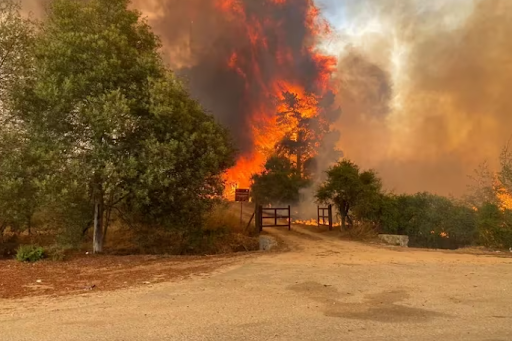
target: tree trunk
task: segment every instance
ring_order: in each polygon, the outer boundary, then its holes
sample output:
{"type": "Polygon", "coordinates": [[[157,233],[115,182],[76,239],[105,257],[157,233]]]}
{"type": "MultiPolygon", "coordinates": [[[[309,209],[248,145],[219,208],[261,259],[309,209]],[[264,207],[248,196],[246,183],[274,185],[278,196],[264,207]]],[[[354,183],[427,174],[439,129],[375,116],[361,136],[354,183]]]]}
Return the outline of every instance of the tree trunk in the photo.
{"type": "Polygon", "coordinates": [[[341,230],[343,231],[345,229],[346,219],[344,211],[342,211],[341,216],[342,214],[342,219],[341,230]]]}
{"type": "Polygon", "coordinates": [[[303,177],[303,173],[302,168],[303,168],[302,163],[302,148],[300,145],[301,142],[302,144],[302,134],[300,130],[297,137],[298,147],[296,151],[297,155],[296,154],[297,159],[296,163],[298,172],[300,177],[302,178],[303,177]]]}
{"type": "Polygon", "coordinates": [[[103,252],[103,229],[104,203],[103,192],[101,184],[97,184],[94,196],[95,196],[94,203],[94,220],[93,243],[93,253],[99,253],[103,252]]]}
{"type": "Polygon", "coordinates": [[[110,223],[110,221],[112,209],[111,207],[108,207],[106,211],[106,216],[104,226],[103,239],[103,243],[105,243],[107,239],[107,234],[110,223]]]}
{"type": "Polygon", "coordinates": [[[32,220],[31,217],[28,217],[27,222],[28,234],[31,235],[31,227],[32,223],[31,225],[32,220]]]}
{"type": "Polygon", "coordinates": [[[1,225],[0,223],[0,242],[3,242],[4,233],[6,228],[7,228],[7,223],[3,222],[2,223],[1,225]]]}

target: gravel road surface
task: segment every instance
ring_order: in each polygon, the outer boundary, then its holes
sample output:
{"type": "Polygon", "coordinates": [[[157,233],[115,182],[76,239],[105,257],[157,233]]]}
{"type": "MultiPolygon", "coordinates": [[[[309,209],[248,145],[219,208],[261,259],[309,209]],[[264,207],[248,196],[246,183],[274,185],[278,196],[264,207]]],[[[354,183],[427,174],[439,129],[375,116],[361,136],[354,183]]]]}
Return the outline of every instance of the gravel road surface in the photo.
{"type": "Polygon", "coordinates": [[[252,257],[243,257],[220,268],[179,281],[161,283],[114,291],[92,292],[87,294],[52,298],[36,297],[14,300],[0,300],[0,340],[5,341],[128,340],[338,340],[399,341],[403,340],[468,341],[512,341],[512,258],[421,250],[389,248],[339,240],[332,234],[320,234],[296,226],[292,231],[270,229],[269,233],[281,239],[289,249],[285,252],[267,253],[252,257]]]}

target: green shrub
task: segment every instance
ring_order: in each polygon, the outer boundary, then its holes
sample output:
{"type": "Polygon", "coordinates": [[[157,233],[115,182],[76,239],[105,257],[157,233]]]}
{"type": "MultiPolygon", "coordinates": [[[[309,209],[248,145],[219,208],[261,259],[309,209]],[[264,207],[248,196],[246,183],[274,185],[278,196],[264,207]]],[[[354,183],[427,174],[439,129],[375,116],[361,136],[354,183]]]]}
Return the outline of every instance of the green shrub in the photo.
{"type": "Polygon", "coordinates": [[[501,210],[496,204],[486,203],[478,211],[478,236],[479,244],[491,248],[508,248],[512,247],[512,211],[508,210],[501,210]]]}
{"type": "Polygon", "coordinates": [[[74,247],[70,246],[54,245],[45,250],[45,254],[53,261],[64,261],[66,256],[67,251],[72,249],[74,247]]]}
{"type": "Polygon", "coordinates": [[[477,227],[476,212],[470,208],[459,204],[447,198],[428,193],[420,193],[413,195],[391,196],[387,198],[381,214],[381,231],[385,233],[409,235],[411,246],[450,249],[474,243],[477,227]]]}
{"type": "Polygon", "coordinates": [[[21,262],[36,262],[43,259],[44,257],[44,249],[41,247],[33,245],[21,245],[17,250],[16,255],[16,259],[21,262]]]}

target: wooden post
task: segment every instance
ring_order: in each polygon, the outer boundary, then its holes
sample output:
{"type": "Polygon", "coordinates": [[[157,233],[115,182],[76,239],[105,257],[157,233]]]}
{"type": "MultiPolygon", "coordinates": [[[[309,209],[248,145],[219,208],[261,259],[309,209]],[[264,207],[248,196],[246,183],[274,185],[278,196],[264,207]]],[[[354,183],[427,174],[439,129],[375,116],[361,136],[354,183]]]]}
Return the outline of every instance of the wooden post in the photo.
{"type": "Polygon", "coordinates": [[[241,203],[240,216],[240,228],[242,228],[243,224],[243,203],[241,200],[240,205],[241,203]]]}
{"type": "MultiPolygon", "coordinates": [[[[249,230],[252,220],[255,218],[257,208],[256,206],[255,210],[251,216],[249,221],[246,227],[246,230],[249,230]]],[[[258,228],[257,222],[255,222],[256,228],[258,228]]]]}
{"type": "Polygon", "coordinates": [[[319,228],[320,226],[320,206],[317,206],[317,224],[319,228]]]}
{"type": "Polygon", "coordinates": [[[290,232],[291,229],[291,207],[292,206],[288,205],[288,228],[290,232]]]}
{"type": "Polygon", "coordinates": [[[328,208],[328,212],[329,226],[329,230],[332,230],[333,226],[332,211],[332,205],[329,205],[328,208]]]}
{"type": "Polygon", "coordinates": [[[263,227],[261,226],[263,225],[262,222],[262,207],[263,206],[259,205],[257,207],[257,218],[258,228],[259,232],[262,232],[263,227]]]}

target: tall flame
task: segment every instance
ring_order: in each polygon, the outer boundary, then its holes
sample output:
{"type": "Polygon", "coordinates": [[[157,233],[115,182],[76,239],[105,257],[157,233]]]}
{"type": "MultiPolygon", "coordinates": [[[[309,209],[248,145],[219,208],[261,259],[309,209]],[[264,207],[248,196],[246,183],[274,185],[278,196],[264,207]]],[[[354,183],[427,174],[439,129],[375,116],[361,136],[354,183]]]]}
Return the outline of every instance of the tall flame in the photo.
{"type": "Polygon", "coordinates": [[[240,155],[235,166],[226,173],[225,178],[229,191],[237,187],[249,188],[252,174],[261,172],[268,156],[274,152],[276,145],[288,134],[292,133],[297,129],[298,121],[292,117],[279,121],[277,113],[287,111],[282,103],[285,99],[285,94],[294,94],[301,103],[300,115],[305,118],[316,118],[323,113],[318,100],[332,89],[330,83],[331,73],[336,69],[336,58],[325,55],[318,51],[315,45],[321,35],[329,33],[329,25],[320,18],[318,9],[311,0],[261,0],[264,15],[255,15],[249,11],[250,3],[242,0],[216,0],[216,9],[223,12],[225,17],[245,36],[250,52],[239,51],[234,47],[224,65],[244,80],[244,101],[249,120],[249,129],[246,133],[250,135],[252,146],[240,155]],[[282,16],[277,21],[273,16],[273,12],[289,10],[290,6],[303,11],[303,40],[299,49],[291,46],[289,32],[285,32],[286,16],[282,16]],[[301,64],[304,59],[313,65],[314,73],[313,78],[304,77],[303,67],[312,67],[301,64]],[[262,59],[270,58],[271,70],[262,68],[266,66],[262,59]],[[260,90],[253,92],[255,86],[260,90]]]}
{"type": "Polygon", "coordinates": [[[502,210],[512,210],[512,193],[509,192],[498,178],[496,175],[493,185],[494,192],[496,195],[497,200],[499,205],[502,210]]]}

